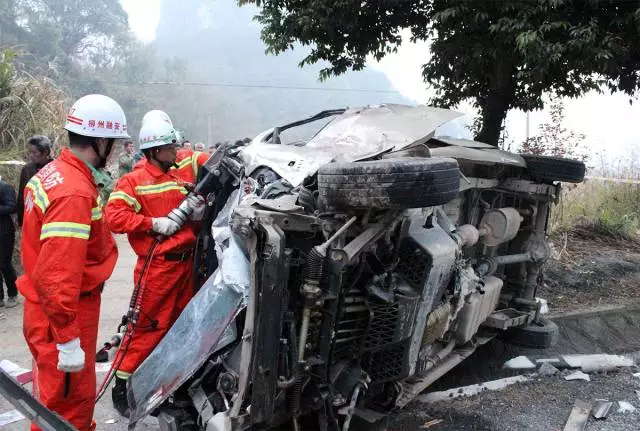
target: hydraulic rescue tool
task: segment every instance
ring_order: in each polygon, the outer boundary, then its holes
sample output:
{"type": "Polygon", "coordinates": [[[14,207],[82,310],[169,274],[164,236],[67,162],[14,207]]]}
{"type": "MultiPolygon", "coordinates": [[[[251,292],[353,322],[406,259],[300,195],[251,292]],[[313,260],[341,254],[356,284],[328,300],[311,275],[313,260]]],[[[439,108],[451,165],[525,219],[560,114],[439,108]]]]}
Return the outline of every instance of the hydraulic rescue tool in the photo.
{"type": "MultiPolygon", "coordinates": [[[[195,187],[190,191],[180,205],[172,210],[167,216],[181,228],[186,224],[194,209],[191,203],[195,196],[205,196],[215,190],[224,189],[225,193],[224,199],[212,203],[214,215],[220,211],[228,196],[241,179],[244,173],[244,167],[238,162],[227,156],[234,148],[233,144],[221,146],[204,164],[199,175],[199,180],[195,187]]],[[[104,394],[115,375],[125,356],[137,324],[145,288],[145,280],[148,267],[154,255],[157,245],[165,239],[161,236],[157,236],[150,248],[145,259],[138,282],[134,288],[130,302],[127,315],[123,316],[122,321],[118,329],[118,333],[111,338],[113,342],[117,336],[121,341],[121,347],[116,353],[111,367],[99,389],[96,399],[96,404],[104,394]]],[[[106,346],[110,344],[109,350],[115,345],[110,340],[98,354],[105,350],[106,346]]]]}

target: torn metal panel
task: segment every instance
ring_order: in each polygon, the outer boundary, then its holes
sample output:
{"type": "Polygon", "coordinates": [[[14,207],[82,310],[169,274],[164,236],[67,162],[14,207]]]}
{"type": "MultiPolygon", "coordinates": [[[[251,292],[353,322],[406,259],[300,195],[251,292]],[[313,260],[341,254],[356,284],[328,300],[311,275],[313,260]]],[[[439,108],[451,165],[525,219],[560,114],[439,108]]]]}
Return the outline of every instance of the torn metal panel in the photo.
{"type": "Polygon", "coordinates": [[[516,154],[497,149],[481,149],[453,146],[446,146],[444,147],[431,148],[431,155],[434,157],[448,157],[460,160],[468,160],[477,163],[491,165],[498,164],[514,166],[524,168],[526,167],[526,163],[522,157],[516,154]]]}
{"type": "Polygon", "coordinates": [[[245,166],[246,172],[249,176],[257,169],[264,166],[267,166],[295,187],[301,184],[305,177],[315,174],[319,167],[334,160],[336,156],[332,152],[314,148],[285,145],[272,144],[257,142],[250,145],[242,149],[239,155],[245,166]]]}
{"type": "Polygon", "coordinates": [[[376,153],[390,149],[397,151],[413,145],[422,144],[434,135],[436,129],[443,124],[463,115],[456,111],[426,106],[408,106],[393,104],[382,105],[348,110],[330,123],[306,144],[311,148],[322,149],[339,156],[340,161],[352,161],[370,154],[376,153]]]}
{"type": "Polygon", "coordinates": [[[593,408],[592,412],[592,416],[596,419],[606,419],[610,412],[613,405],[613,403],[605,400],[597,400],[593,408]]]}
{"type": "Polygon", "coordinates": [[[445,144],[451,146],[456,146],[468,148],[483,149],[491,149],[495,150],[497,148],[495,146],[481,142],[467,139],[462,139],[454,138],[447,136],[438,136],[430,140],[430,143],[439,144],[445,144]]]}
{"type": "Polygon", "coordinates": [[[250,279],[249,263],[237,242],[232,238],[229,247],[223,253],[220,267],[205,283],[188,305],[173,326],[149,356],[130,378],[128,384],[128,396],[131,409],[130,423],[134,424],[147,415],[162,403],[196,371],[210,355],[236,339],[236,327],[232,322],[236,315],[245,305],[249,289],[250,279]]]}
{"type": "Polygon", "coordinates": [[[10,375],[0,368],[0,394],[12,404],[18,411],[32,422],[45,431],[78,431],[68,421],[53,412],[43,405],[30,394],[15,380],[10,375]]]}
{"type": "Polygon", "coordinates": [[[295,187],[301,184],[306,177],[314,174],[321,165],[334,161],[350,162],[364,159],[391,151],[399,151],[415,145],[421,145],[433,136],[437,127],[462,115],[456,111],[425,106],[409,106],[389,104],[347,110],[329,123],[304,145],[284,145],[271,142],[273,129],[262,133],[240,151],[239,155],[245,166],[245,171],[249,175],[262,166],[267,166],[295,187]]]}

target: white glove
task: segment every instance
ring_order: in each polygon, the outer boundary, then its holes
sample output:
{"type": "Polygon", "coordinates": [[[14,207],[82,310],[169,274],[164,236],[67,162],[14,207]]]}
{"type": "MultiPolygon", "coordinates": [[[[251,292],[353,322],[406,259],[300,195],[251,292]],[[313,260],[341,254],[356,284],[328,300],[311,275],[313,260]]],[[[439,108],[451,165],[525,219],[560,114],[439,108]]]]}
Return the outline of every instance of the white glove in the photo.
{"type": "Polygon", "coordinates": [[[165,236],[170,236],[177,232],[181,228],[178,224],[172,220],[166,217],[161,217],[159,218],[152,218],[152,230],[155,232],[165,236]]]}
{"type": "Polygon", "coordinates": [[[194,210],[193,211],[189,218],[193,221],[201,221],[203,220],[206,208],[206,200],[200,195],[192,195],[187,199],[190,207],[194,210]]]}
{"type": "Polygon", "coordinates": [[[78,372],[83,370],[85,363],[85,354],[81,347],[79,338],[76,338],[64,344],[57,344],[58,353],[58,362],[57,366],[58,370],[65,372],[78,372]]]}

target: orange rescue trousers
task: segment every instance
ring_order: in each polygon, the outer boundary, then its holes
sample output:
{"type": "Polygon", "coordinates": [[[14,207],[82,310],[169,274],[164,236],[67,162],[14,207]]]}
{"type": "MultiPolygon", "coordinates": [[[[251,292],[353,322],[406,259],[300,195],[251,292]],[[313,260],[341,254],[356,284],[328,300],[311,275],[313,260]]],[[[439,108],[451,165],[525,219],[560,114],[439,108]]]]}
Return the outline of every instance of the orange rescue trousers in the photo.
{"type": "MultiPolygon", "coordinates": [[[[56,344],[52,337],[47,315],[43,311],[40,304],[25,300],[23,329],[24,335],[34,359],[34,395],[46,407],[64,417],[80,431],[93,431],[96,425],[93,419],[96,391],[95,353],[97,342],[100,307],[101,298],[99,288],[81,296],[78,303],[76,321],[80,330],[80,342],[85,355],[85,365],[82,371],[70,374],[66,397],[65,396],[65,374],[57,369],[58,355],[56,344]]],[[[40,430],[32,424],[31,430],[40,430]]]]}
{"type": "MultiPolygon", "coordinates": [[[[193,295],[192,281],[193,263],[191,258],[185,261],[167,261],[164,256],[155,256],[150,263],[143,281],[145,286],[142,301],[141,310],[133,336],[127,347],[125,356],[117,371],[117,376],[121,378],[128,378],[149,355],[175,322],[192,297],[193,295]]],[[[134,274],[134,281],[137,285],[140,278],[145,257],[139,257],[134,274]]],[[[127,346],[126,339],[122,346],[127,346]]]]}

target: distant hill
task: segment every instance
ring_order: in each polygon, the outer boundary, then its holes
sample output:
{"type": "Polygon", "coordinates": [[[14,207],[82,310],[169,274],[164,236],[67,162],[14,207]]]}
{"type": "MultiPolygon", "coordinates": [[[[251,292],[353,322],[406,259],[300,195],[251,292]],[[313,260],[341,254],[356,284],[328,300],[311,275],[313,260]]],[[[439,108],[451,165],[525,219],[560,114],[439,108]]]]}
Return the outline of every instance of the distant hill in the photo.
{"type": "Polygon", "coordinates": [[[179,98],[168,109],[176,124],[184,128],[193,139],[206,139],[209,114],[212,119],[214,141],[232,139],[257,133],[269,127],[302,118],[326,109],[388,102],[411,104],[415,103],[395,92],[390,82],[383,73],[371,69],[349,73],[322,83],[317,80],[320,66],[298,67],[306,51],[304,47],[276,56],[265,54],[265,46],[260,39],[260,25],[252,20],[257,10],[252,7],[238,7],[234,0],[211,1],[197,0],[163,0],[160,20],[154,45],[157,54],[168,60],[180,59],[179,64],[183,61],[190,81],[230,84],[325,88],[325,91],[294,89],[242,87],[175,87],[170,90],[173,97],[179,98]],[[350,92],[349,89],[362,89],[394,92],[350,92]]]}

